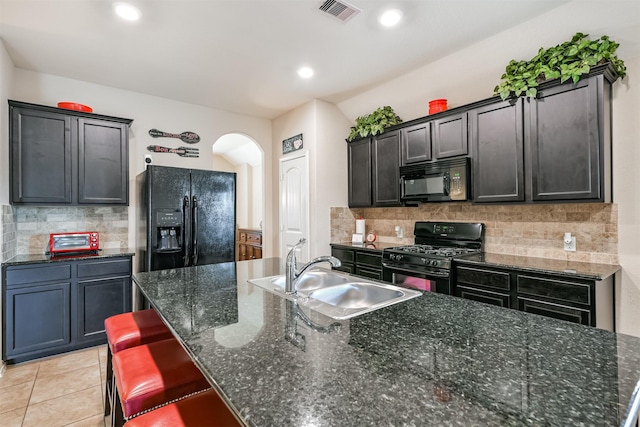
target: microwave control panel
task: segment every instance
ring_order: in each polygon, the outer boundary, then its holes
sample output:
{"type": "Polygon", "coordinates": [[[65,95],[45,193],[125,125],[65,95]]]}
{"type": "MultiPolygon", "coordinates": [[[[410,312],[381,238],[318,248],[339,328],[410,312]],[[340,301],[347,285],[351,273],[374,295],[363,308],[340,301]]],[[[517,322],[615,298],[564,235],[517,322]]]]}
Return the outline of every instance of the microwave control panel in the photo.
{"type": "Polygon", "coordinates": [[[450,169],[449,173],[450,183],[449,195],[451,200],[466,200],[467,196],[466,191],[466,171],[464,167],[455,167],[450,169]]]}

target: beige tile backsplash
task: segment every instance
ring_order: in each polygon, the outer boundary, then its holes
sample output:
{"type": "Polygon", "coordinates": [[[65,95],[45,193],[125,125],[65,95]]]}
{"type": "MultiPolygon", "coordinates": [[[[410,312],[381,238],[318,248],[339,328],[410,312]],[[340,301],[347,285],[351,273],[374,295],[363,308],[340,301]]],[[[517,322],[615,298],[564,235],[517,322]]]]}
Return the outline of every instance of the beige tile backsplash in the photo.
{"type": "Polygon", "coordinates": [[[618,208],[616,204],[594,203],[488,206],[465,203],[422,204],[418,207],[376,208],[354,209],[338,207],[331,208],[331,242],[350,241],[355,229],[355,219],[361,215],[366,221],[366,230],[375,232],[379,242],[406,244],[414,243],[413,229],[415,221],[483,222],[486,226],[485,251],[494,253],[610,264],[618,264],[618,208]],[[565,232],[571,232],[576,238],[576,252],[565,252],[563,248],[563,237],[565,232]],[[394,226],[400,226],[403,230],[404,238],[397,238],[394,226]]]}
{"type": "Polygon", "coordinates": [[[128,247],[128,230],[129,224],[127,207],[29,207],[13,207],[16,232],[16,254],[30,254],[43,253],[48,243],[49,234],[59,232],[90,231],[98,231],[100,235],[100,248],[105,249],[124,249],[128,247]]]}

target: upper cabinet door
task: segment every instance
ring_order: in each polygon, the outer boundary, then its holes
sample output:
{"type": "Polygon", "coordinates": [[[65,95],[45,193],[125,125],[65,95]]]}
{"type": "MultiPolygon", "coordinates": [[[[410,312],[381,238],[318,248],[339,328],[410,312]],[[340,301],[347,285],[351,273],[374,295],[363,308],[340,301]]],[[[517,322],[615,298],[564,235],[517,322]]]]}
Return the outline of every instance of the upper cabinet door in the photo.
{"type": "Polygon", "coordinates": [[[468,154],[468,140],[467,117],[467,112],[465,112],[444,117],[433,121],[433,158],[438,159],[468,154]]]}
{"type": "Polygon", "coordinates": [[[538,99],[527,102],[528,112],[528,132],[527,149],[532,201],[571,200],[603,200],[602,184],[601,179],[605,165],[604,145],[604,103],[599,107],[598,98],[602,96],[602,85],[597,83],[603,76],[598,76],[582,80],[576,84],[566,84],[539,91],[538,99]]]}
{"type": "Polygon", "coordinates": [[[10,203],[15,204],[38,203],[71,203],[72,197],[72,157],[71,118],[65,115],[49,112],[19,108],[11,108],[10,144],[10,170],[11,184],[10,203]]]}
{"type": "Polygon", "coordinates": [[[401,164],[403,166],[415,163],[431,160],[431,126],[430,122],[426,122],[406,127],[401,129],[401,153],[402,157],[401,164]]]}
{"type": "Polygon", "coordinates": [[[400,206],[400,177],[399,173],[400,161],[400,135],[398,131],[384,133],[378,136],[373,139],[373,172],[372,176],[373,186],[373,206],[400,206]]]}
{"type": "Polygon", "coordinates": [[[79,157],[78,170],[78,204],[121,204],[126,205],[128,201],[128,125],[121,123],[79,118],[78,123],[78,143],[79,157]]]}
{"type": "Polygon", "coordinates": [[[128,205],[128,128],[133,120],[87,113],[9,100],[10,116],[9,136],[10,140],[10,204],[43,206],[50,205],[128,205]]]}
{"type": "Polygon", "coordinates": [[[470,133],[473,164],[473,202],[504,202],[525,201],[524,169],[523,100],[519,98],[511,101],[502,101],[469,111],[470,133]]]}
{"type": "Polygon", "coordinates": [[[372,144],[370,138],[356,140],[348,144],[348,199],[349,207],[368,207],[372,205],[372,186],[371,182],[372,164],[372,155],[371,150],[372,144]]]}

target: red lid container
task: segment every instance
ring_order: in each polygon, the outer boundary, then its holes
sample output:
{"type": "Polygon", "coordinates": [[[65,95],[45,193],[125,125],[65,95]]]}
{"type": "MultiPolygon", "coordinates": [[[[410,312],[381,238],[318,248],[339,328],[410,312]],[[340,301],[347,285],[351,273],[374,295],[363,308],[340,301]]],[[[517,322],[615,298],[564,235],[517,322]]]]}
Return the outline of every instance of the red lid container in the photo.
{"type": "Polygon", "coordinates": [[[429,101],[429,114],[432,114],[447,110],[447,99],[434,99],[436,100],[429,101]]]}
{"type": "Polygon", "coordinates": [[[68,109],[85,112],[91,113],[93,111],[91,107],[82,104],[69,102],[60,102],[56,105],[60,108],[68,109]]]}

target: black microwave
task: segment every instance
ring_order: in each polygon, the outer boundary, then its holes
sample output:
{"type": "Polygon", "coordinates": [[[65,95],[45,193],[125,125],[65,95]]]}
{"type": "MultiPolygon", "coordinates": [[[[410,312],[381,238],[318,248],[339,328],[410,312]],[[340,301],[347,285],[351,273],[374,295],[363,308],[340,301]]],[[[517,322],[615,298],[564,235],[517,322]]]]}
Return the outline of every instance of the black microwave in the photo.
{"type": "Polygon", "coordinates": [[[470,192],[470,165],[469,158],[455,158],[457,159],[439,160],[400,167],[401,187],[401,200],[406,204],[414,204],[422,202],[463,201],[467,200],[470,192]]]}

